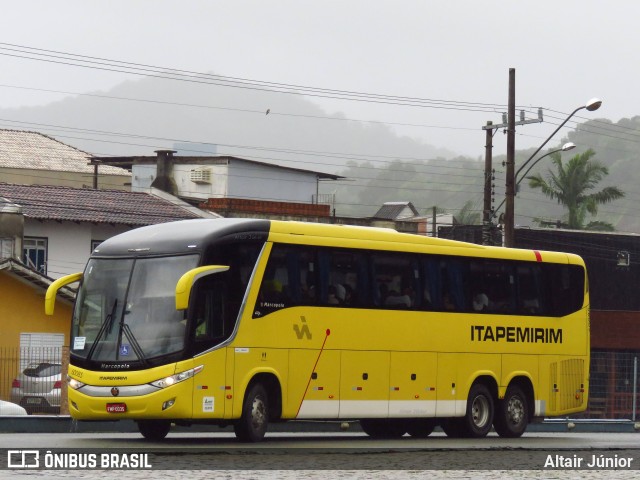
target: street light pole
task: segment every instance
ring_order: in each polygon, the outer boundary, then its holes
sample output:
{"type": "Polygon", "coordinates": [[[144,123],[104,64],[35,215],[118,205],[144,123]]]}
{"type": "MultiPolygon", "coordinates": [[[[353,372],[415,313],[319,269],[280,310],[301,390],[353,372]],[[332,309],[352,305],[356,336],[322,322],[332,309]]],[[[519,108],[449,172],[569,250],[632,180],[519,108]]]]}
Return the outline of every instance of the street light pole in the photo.
{"type": "MultiPolygon", "coordinates": [[[[544,158],[555,153],[571,150],[577,146],[573,142],[568,142],[559,149],[554,150],[547,153],[538,158],[534,162],[529,168],[523,175],[519,177],[520,171],[527,165],[528,161],[523,164],[516,172],[515,177],[516,179],[515,184],[516,194],[517,194],[519,185],[533,167],[544,158]]],[[[494,213],[498,211],[505,203],[505,199],[503,199],[501,203],[495,208],[494,213]]]]}
{"type": "Polygon", "coordinates": [[[535,160],[533,163],[522,176],[518,180],[518,176],[521,170],[526,166],[526,161],[516,172],[516,188],[519,184],[526,176],[537,163],[544,158],[555,153],[561,152],[568,151],[576,147],[575,143],[568,142],[559,149],[549,152],[535,160]]]}
{"type": "MultiPolygon", "coordinates": [[[[509,160],[509,141],[507,147],[507,175],[505,199],[506,203],[504,221],[504,243],[505,247],[514,247],[514,215],[515,177],[513,167],[510,169],[509,160]]],[[[524,163],[521,168],[527,165],[549,141],[576,113],[583,109],[590,111],[595,111],[601,106],[602,102],[600,99],[594,98],[584,105],[577,108],[565,119],[524,163]]],[[[512,125],[510,117],[509,124],[512,125]]]]}

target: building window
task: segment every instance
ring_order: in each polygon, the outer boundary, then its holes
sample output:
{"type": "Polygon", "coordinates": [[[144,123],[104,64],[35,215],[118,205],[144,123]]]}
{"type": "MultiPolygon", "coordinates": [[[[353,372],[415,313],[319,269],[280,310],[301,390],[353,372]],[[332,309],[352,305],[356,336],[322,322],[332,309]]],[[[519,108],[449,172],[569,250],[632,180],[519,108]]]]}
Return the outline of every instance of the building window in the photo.
{"type": "Polygon", "coordinates": [[[47,271],[46,267],[47,261],[47,252],[48,242],[46,238],[26,237],[25,236],[23,244],[23,261],[28,267],[38,271],[39,272],[46,275],[47,271]]]}
{"type": "Polygon", "coordinates": [[[14,251],[14,240],[11,238],[0,238],[0,259],[4,259],[13,258],[14,256],[13,249],[14,251]]]}
{"type": "Polygon", "coordinates": [[[91,248],[90,253],[94,253],[93,252],[100,244],[104,242],[104,240],[91,240],[91,248]]]}

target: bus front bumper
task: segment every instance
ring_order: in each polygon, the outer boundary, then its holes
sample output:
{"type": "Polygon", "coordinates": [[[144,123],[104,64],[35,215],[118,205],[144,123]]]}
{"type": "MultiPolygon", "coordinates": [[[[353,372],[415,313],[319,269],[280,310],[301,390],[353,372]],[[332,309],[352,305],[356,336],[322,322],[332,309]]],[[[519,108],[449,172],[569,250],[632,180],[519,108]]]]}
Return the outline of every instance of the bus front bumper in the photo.
{"type": "Polygon", "coordinates": [[[191,389],[178,385],[144,395],[132,396],[119,396],[119,387],[111,387],[111,396],[92,396],[82,393],[82,389],[78,390],[68,389],[68,395],[69,411],[72,418],[80,420],[100,420],[107,421],[123,419],[176,419],[191,418],[193,410],[191,389]]]}

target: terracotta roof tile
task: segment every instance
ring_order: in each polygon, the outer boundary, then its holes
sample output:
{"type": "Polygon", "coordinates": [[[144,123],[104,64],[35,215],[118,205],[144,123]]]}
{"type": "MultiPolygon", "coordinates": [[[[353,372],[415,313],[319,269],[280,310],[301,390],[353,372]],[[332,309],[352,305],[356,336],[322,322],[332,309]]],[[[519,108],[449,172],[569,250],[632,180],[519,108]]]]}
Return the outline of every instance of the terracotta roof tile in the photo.
{"type": "Polygon", "coordinates": [[[131,192],[115,190],[104,190],[84,189],[56,186],[24,185],[0,183],[0,196],[10,202],[21,206],[25,217],[43,220],[120,224],[140,226],[201,217],[168,201],[146,193],[131,192]]]}
{"type": "MultiPolygon", "coordinates": [[[[51,137],[37,132],[5,129],[0,129],[0,167],[85,173],[93,174],[95,168],[89,163],[91,155],[61,142],[51,137]]],[[[128,171],[119,167],[107,166],[100,166],[101,175],[130,175],[128,171]]]]}

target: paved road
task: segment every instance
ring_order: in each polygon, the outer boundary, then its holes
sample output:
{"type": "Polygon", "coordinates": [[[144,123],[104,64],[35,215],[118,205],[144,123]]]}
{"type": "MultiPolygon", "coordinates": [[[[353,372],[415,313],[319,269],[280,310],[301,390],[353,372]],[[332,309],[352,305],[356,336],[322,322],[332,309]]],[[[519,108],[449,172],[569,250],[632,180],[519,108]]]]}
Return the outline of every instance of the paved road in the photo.
{"type": "MultiPolygon", "coordinates": [[[[483,440],[451,439],[438,432],[426,439],[373,440],[360,433],[271,433],[264,442],[257,444],[240,444],[231,433],[172,433],[162,442],[148,442],[135,433],[0,434],[0,455],[6,455],[7,449],[40,451],[41,464],[49,451],[61,458],[66,455],[94,455],[98,458],[106,452],[118,455],[146,454],[153,469],[107,471],[95,469],[19,470],[15,469],[0,471],[1,478],[23,478],[40,473],[55,478],[132,478],[141,479],[192,478],[323,478],[347,475],[353,478],[426,478],[434,478],[637,478],[640,465],[640,433],[528,433],[520,439],[510,440],[491,435],[483,440]],[[599,468],[597,462],[615,464],[618,468],[599,468]]],[[[6,465],[6,459],[0,459],[0,465],[6,465]]]]}

